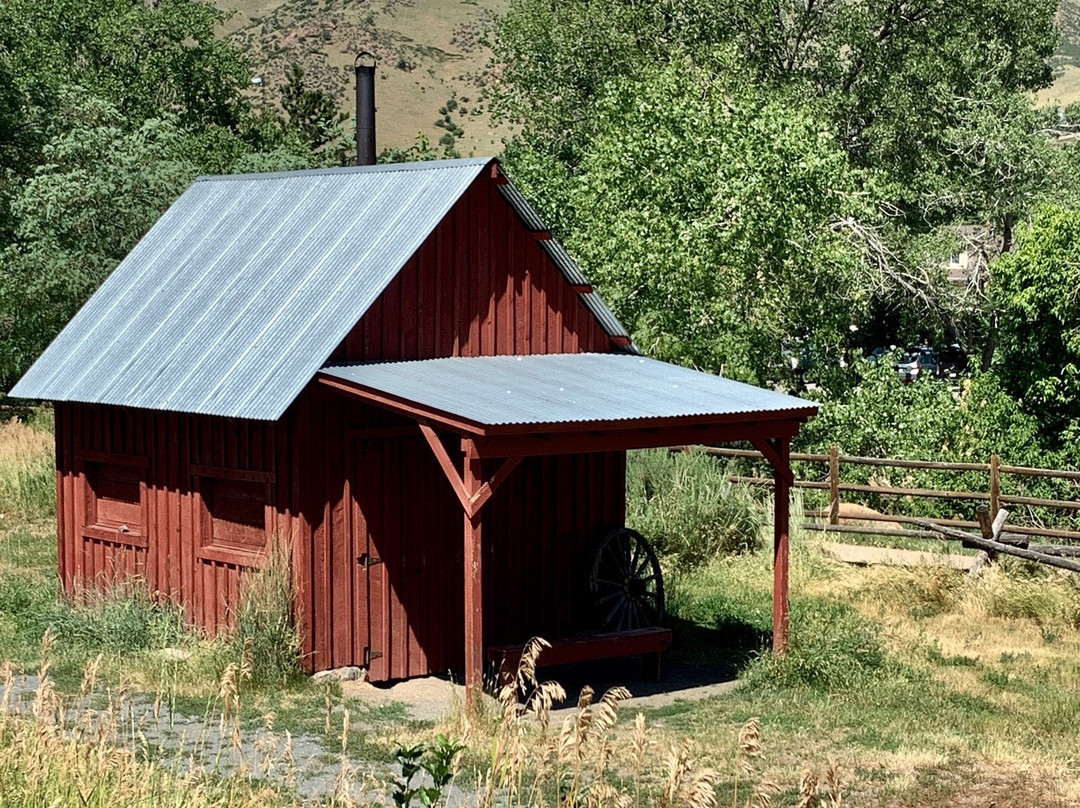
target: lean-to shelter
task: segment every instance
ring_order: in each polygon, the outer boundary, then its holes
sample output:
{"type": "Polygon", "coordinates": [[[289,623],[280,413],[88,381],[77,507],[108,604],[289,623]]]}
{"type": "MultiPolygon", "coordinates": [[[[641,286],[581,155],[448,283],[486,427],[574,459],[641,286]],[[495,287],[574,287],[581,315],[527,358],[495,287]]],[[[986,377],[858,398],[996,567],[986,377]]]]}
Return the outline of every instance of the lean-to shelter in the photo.
{"type": "Polygon", "coordinates": [[[160,218],[10,393],[56,403],[59,575],[70,594],[132,575],[184,606],[190,620],[212,633],[230,624],[245,571],[261,568],[274,541],[288,548],[305,661],[311,669],[363,665],[374,682],[464,669],[472,693],[479,687],[485,649],[538,636],[556,639],[581,635],[595,610],[586,581],[598,541],[625,521],[625,450],[649,446],[750,441],[770,459],[776,473],[775,643],[786,642],[789,443],[816,404],[640,356],[631,338],[493,159],[463,160],[201,178],[160,218]]]}

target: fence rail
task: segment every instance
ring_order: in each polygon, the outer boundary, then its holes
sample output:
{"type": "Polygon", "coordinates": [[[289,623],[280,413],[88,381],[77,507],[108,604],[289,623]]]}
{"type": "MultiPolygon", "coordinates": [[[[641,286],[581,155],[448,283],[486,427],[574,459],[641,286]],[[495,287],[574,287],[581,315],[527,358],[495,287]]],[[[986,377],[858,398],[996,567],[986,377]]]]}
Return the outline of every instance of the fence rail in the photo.
{"type": "MultiPolygon", "coordinates": [[[[1002,464],[998,455],[993,455],[988,463],[968,463],[863,457],[844,455],[834,445],[827,454],[791,453],[792,463],[812,468],[823,466],[819,474],[796,476],[794,488],[827,492],[828,504],[825,510],[803,510],[803,519],[817,519],[804,525],[807,529],[837,533],[855,533],[899,537],[942,539],[940,535],[930,530],[907,527],[920,522],[932,522],[943,527],[978,530],[978,522],[958,518],[931,518],[885,513],[861,513],[856,516],[841,516],[843,494],[871,494],[884,497],[969,502],[973,506],[988,505],[991,515],[1003,507],[1034,508],[1048,509],[1073,515],[1080,511],[1080,499],[1043,498],[1002,492],[1002,482],[1015,478],[1039,478],[1059,480],[1075,488],[1080,498],[1080,484],[1080,471],[1037,468],[1002,464]],[[986,491],[957,490],[843,482],[841,471],[844,466],[856,466],[951,472],[975,472],[987,475],[986,491]],[[879,527],[872,524],[841,524],[841,519],[895,525],[891,527],[879,527]]],[[[1041,524],[1017,524],[1010,522],[1009,533],[1025,536],[1063,540],[1080,541],[1080,531],[1041,524]]],[[[710,447],[704,450],[710,455],[730,459],[764,460],[757,450],[710,447]]],[[[773,485],[772,477],[743,475],[728,476],[732,482],[769,487],[773,485]]]]}

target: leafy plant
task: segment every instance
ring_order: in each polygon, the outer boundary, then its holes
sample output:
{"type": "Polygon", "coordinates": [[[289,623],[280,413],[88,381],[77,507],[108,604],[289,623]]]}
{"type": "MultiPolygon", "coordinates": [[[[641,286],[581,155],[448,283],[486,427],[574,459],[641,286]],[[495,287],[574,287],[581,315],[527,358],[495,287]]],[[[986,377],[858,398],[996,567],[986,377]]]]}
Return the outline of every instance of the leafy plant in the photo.
{"type": "Polygon", "coordinates": [[[440,732],[431,743],[398,748],[393,756],[400,770],[400,776],[392,781],[392,797],[396,806],[408,808],[416,798],[424,808],[436,805],[443,795],[444,790],[451,782],[455,773],[455,759],[465,747],[440,732]],[[432,785],[413,785],[413,779],[422,772],[431,777],[432,785]]]}

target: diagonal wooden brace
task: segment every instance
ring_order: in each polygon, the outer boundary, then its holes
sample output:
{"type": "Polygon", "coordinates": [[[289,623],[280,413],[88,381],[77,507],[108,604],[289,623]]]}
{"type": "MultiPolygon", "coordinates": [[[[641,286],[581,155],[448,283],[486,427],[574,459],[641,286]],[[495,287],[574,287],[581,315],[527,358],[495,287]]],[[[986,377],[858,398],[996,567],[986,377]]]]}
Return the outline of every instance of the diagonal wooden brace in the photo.
{"type": "Polygon", "coordinates": [[[501,484],[521,461],[522,457],[518,456],[506,458],[491,478],[483,483],[474,493],[470,494],[440,438],[431,426],[424,422],[419,422],[419,427],[467,515],[473,517],[479,512],[501,484]]]}
{"type": "Polygon", "coordinates": [[[792,487],[794,483],[794,477],[790,463],[782,458],[773,440],[762,438],[752,438],[751,442],[769,462],[778,478],[783,479],[788,487],[792,487]]]}

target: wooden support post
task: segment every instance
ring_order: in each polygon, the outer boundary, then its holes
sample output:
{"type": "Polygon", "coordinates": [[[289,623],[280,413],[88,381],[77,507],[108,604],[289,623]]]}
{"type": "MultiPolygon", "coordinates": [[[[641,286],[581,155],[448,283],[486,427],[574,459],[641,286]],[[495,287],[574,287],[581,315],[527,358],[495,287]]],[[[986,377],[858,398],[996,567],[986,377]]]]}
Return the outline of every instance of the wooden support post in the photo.
{"type": "MultiPolygon", "coordinates": [[[[469,715],[475,715],[480,708],[483,682],[484,649],[483,628],[482,525],[481,510],[464,512],[464,617],[466,708],[469,715]]],[[[483,484],[482,464],[472,440],[462,440],[465,455],[462,481],[466,492],[470,497],[478,492],[483,484]]]]}
{"type": "Polygon", "coordinates": [[[788,641],[790,612],[788,586],[789,570],[789,521],[791,476],[790,463],[790,438],[776,438],[774,445],[779,462],[774,468],[775,489],[774,514],[774,576],[773,599],[773,652],[777,655],[785,655],[788,650],[788,641]]]}
{"type": "Polygon", "coordinates": [[[839,468],[839,452],[837,446],[831,445],[829,451],[829,473],[830,499],[828,521],[830,525],[839,525],[840,499],[839,483],[840,479],[839,468]]]}
{"type": "Polygon", "coordinates": [[[992,454],[990,462],[990,474],[989,513],[996,516],[1000,509],[1000,457],[996,454],[992,454]]]}
{"type": "MultiPolygon", "coordinates": [[[[977,519],[983,538],[987,540],[996,540],[994,533],[994,529],[989,510],[986,506],[981,505],[976,508],[977,519]]],[[[998,552],[991,550],[984,550],[987,562],[996,562],[998,558],[998,552]]],[[[971,547],[975,546],[968,543],[966,546],[971,547]]]]}

